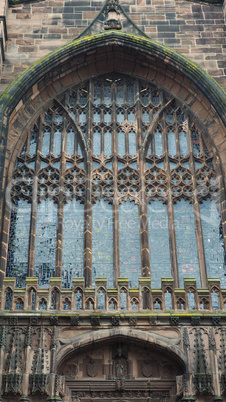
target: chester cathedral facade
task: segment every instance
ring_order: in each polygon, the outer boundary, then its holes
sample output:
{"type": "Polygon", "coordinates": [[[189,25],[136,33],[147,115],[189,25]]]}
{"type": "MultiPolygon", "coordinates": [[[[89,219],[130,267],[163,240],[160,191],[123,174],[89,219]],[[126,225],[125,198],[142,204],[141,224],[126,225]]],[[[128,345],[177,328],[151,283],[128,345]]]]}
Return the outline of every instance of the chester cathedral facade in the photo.
{"type": "Polygon", "coordinates": [[[0,402],[139,402],[201,402],[226,401],[226,134],[225,22],[226,2],[221,0],[0,0],[0,324],[0,402]]]}

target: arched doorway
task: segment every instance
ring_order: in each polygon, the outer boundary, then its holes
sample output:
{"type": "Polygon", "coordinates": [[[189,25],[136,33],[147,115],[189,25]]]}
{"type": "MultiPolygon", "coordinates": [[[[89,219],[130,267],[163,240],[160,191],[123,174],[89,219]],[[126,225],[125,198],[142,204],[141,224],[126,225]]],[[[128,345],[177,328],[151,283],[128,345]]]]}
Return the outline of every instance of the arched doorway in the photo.
{"type": "MultiPolygon", "coordinates": [[[[107,337],[102,334],[96,335],[96,339],[90,334],[90,341],[79,348],[76,348],[62,359],[57,368],[57,374],[65,376],[66,394],[70,401],[90,402],[94,400],[99,402],[116,401],[128,401],[139,402],[153,401],[157,402],[174,401],[179,400],[178,385],[182,375],[185,373],[185,363],[175,353],[172,341],[172,351],[170,351],[170,346],[164,348],[157,343],[140,340],[138,334],[130,337],[126,336],[121,330],[117,334],[107,337]]],[[[156,340],[154,334],[153,341],[156,340]]]]}

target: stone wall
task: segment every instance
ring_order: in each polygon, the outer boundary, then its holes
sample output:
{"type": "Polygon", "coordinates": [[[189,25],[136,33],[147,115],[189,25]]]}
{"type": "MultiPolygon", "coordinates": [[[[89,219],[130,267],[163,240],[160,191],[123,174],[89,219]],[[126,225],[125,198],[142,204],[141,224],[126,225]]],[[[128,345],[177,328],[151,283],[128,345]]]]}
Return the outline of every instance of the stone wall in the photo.
{"type": "MultiPolygon", "coordinates": [[[[223,5],[214,5],[205,3],[177,0],[121,0],[120,3],[133,21],[148,35],[158,42],[171,47],[190,58],[207,71],[225,89],[226,83],[224,65],[224,16],[223,5]]],[[[7,24],[8,38],[4,68],[1,83],[1,92],[23,71],[34,62],[58,47],[67,43],[84,30],[92,21],[101,9],[106,0],[46,0],[38,2],[32,1],[25,1],[21,4],[13,4],[17,0],[12,0],[8,12],[8,20],[7,24]]]]}

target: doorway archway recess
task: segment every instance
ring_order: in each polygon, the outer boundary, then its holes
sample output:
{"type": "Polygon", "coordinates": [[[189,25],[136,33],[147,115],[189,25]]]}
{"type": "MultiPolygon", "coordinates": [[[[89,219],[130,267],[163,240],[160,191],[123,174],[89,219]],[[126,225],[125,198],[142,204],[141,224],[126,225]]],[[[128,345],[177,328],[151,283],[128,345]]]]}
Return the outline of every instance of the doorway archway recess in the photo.
{"type": "Polygon", "coordinates": [[[174,332],[174,337],[170,340],[166,336],[152,332],[147,333],[136,329],[117,328],[93,332],[88,332],[73,338],[73,328],[69,339],[68,330],[62,331],[60,340],[63,345],[56,356],[56,371],[59,376],[63,375],[65,379],[65,386],[66,394],[73,400],[78,400],[86,402],[97,401],[139,401],[146,402],[147,400],[156,402],[175,401],[180,397],[180,383],[185,372],[186,359],[176,344],[178,340],[178,334],[174,332]]]}

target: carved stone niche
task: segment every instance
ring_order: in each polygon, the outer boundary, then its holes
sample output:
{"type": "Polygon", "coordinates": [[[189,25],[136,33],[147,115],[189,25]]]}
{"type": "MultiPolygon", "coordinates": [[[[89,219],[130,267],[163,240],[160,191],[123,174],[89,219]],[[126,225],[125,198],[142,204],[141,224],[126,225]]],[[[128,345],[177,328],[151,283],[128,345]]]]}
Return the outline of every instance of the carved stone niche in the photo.
{"type": "Polygon", "coordinates": [[[130,378],[130,365],[128,359],[128,348],[126,344],[122,343],[117,343],[113,345],[112,351],[113,371],[113,378],[118,379],[125,379],[130,378]]]}

